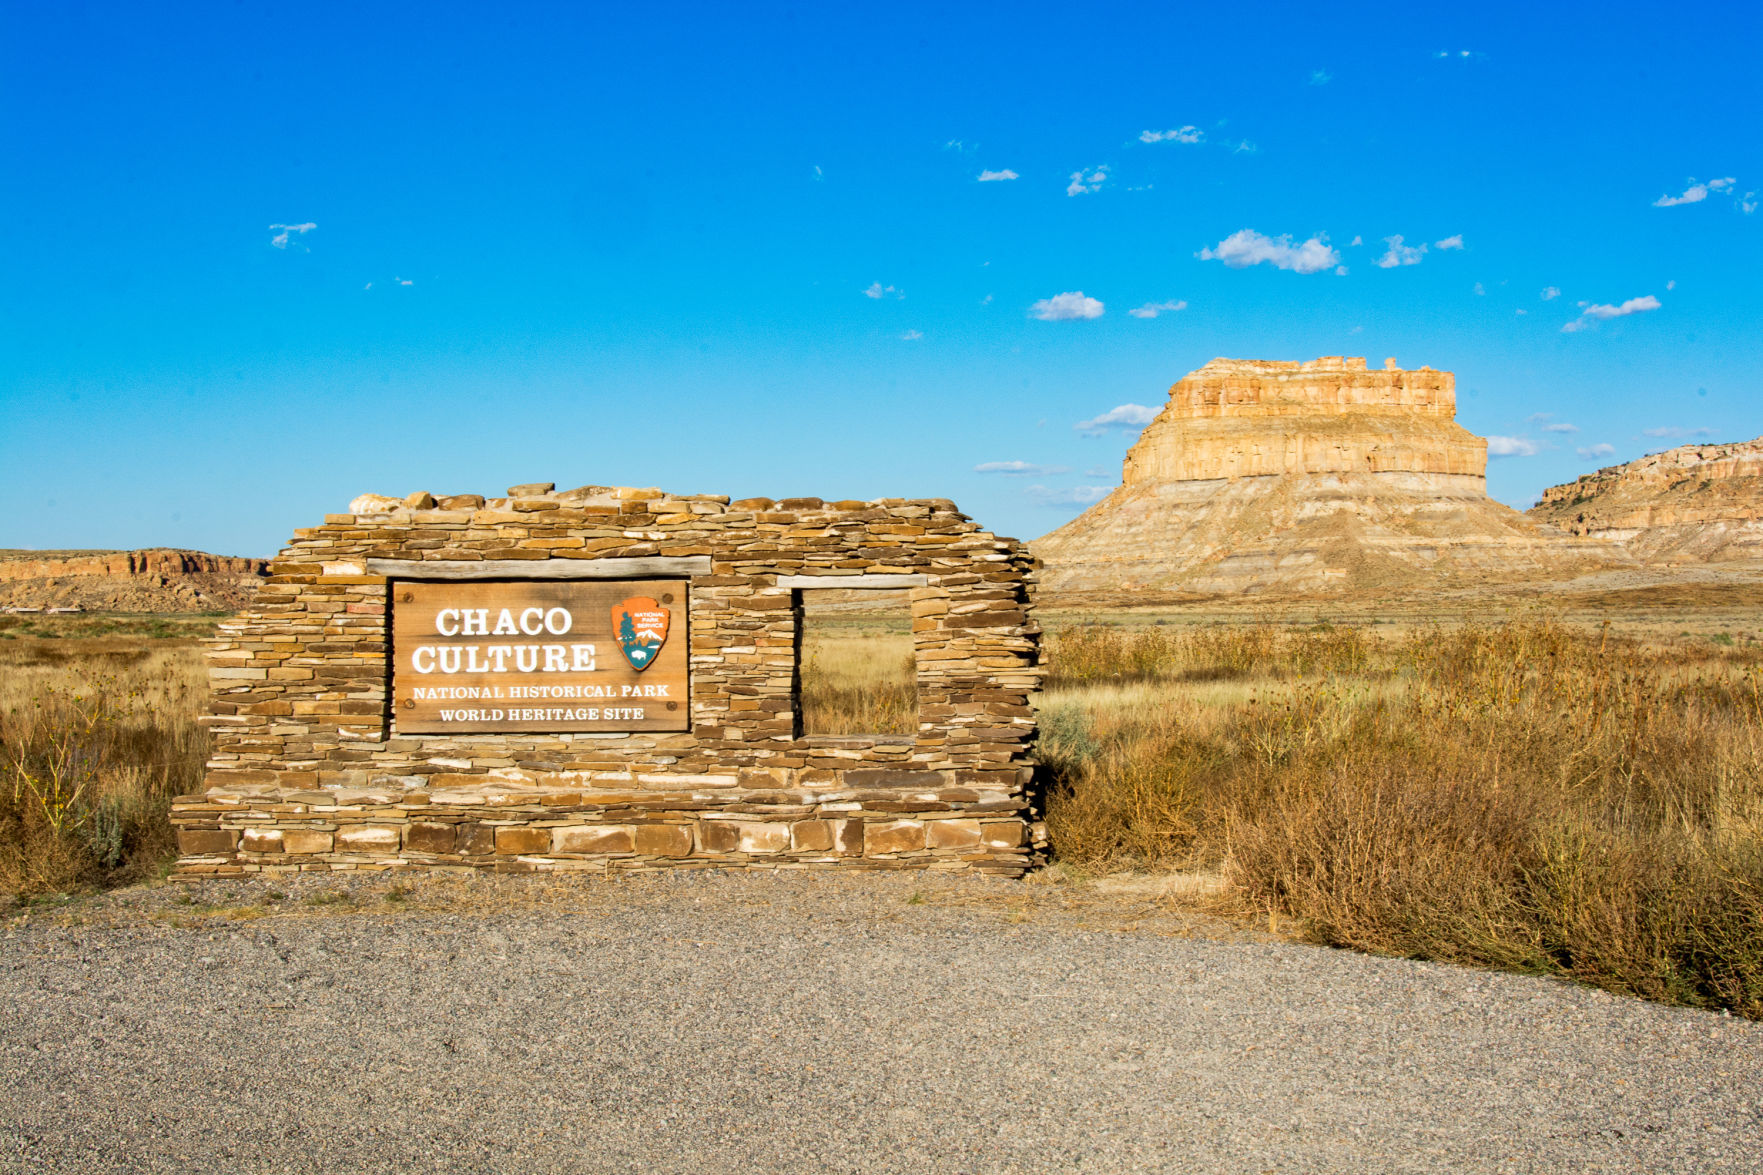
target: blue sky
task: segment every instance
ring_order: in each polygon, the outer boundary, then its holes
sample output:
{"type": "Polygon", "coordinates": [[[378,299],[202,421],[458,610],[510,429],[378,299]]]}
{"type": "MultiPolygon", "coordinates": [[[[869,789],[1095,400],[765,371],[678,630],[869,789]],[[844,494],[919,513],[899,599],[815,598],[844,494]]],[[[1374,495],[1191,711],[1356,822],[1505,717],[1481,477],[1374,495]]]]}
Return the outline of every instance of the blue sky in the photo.
{"type": "Polygon", "coordinates": [[[1457,372],[1461,423],[1496,440],[1490,494],[1523,506],[1545,486],[1679,442],[1763,434],[1763,149],[1754,79],[1763,25],[1758,6],[1277,6],[935,5],[803,6],[269,5],[11,5],[0,18],[0,211],[8,236],[0,294],[0,547],[182,546],[263,555],[361,492],[495,492],[520,481],[633,484],[747,496],[949,496],[988,527],[1029,539],[1059,525],[1116,483],[1139,407],[1159,408],[1171,382],[1214,356],[1296,359],[1341,353],[1457,372]]]}

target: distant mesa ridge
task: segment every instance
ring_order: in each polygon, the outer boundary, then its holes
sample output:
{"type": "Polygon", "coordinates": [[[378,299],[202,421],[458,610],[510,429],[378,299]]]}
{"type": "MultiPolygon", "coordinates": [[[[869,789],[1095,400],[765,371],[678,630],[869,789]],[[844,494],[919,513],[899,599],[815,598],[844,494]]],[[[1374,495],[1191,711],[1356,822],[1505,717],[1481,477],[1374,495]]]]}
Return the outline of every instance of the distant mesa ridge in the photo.
{"type": "Polygon", "coordinates": [[[1327,357],[1305,362],[1215,359],[1175,383],[1164,407],[1125,457],[1122,485],[1089,511],[1031,545],[1043,564],[1042,589],[1054,594],[1334,594],[1560,576],[1633,561],[1619,545],[1607,541],[1571,538],[1486,497],[1486,441],[1456,424],[1454,375],[1429,368],[1369,370],[1363,358],[1327,357]]]}
{"type": "Polygon", "coordinates": [[[0,606],[29,607],[79,607],[88,610],[135,612],[235,611],[244,605],[267,570],[267,560],[215,555],[198,551],[156,548],[130,551],[0,551],[0,606]]]}
{"type": "Polygon", "coordinates": [[[1528,512],[1531,517],[1570,534],[1619,542],[1635,557],[1649,563],[1730,562],[1763,559],[1763,438],[1734,443],[1685,445],[1582,476],[1575,481],[1546,490],[1538,504],[1528,512]]]}

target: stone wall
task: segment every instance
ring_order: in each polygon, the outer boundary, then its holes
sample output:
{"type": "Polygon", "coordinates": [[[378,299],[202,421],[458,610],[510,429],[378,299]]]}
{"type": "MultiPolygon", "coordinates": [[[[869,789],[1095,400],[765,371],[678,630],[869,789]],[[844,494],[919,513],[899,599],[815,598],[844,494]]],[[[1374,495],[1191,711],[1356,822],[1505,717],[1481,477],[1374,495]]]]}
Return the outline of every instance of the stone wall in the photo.
{"type": "Polygon", "coordinates": [[[175,802],[183,875],[416,866],[534,870],[730,866],[842,866],[1023,872],[1037,854],[1030,807],[1032,695],[1040,680],[1038,628],[1029,612],[1033,560],[1023,544],[983,531],[946,500],[819,501],[673,496],[654,489],[515,487],[506,498],[365,495],[321,526],[297,531],[247,612],[222,627],[210,650],[214,747],[204,792],[175,802]],[[465,577],[484,572],[637,577],[689,563],[690,730],[682,733],[411,735],[396,733],[388,712],[388,584],[398,579],[465,577]],[[796,702],[801,591],[822,587],[910,588],[920,722],[916,736],[802,736],[796,702]]]}

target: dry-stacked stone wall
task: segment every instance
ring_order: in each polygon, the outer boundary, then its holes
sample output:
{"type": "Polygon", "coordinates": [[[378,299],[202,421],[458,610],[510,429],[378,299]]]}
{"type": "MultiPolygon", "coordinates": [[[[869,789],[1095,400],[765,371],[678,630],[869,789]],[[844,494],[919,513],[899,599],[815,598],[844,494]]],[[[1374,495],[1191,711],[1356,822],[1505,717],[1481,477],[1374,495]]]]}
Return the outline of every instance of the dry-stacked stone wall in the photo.
{"type": "Polygon", "coordinates": [[[204,793],[178,799],[173,810],[185,876],[292,870],[440,867],[540,870],[726,866],[928,868],[1019,874],[1035,861],[1038,838],[1030,809],[1032,696],[1039,683],[1039,629],[1031,616],[1032,558],[1023,544],[983,531],[946,500],[819,501],[673,496],[651,489],[528,485],[502,498],[365,495],[320,526],[297,531],[245,613],[222,627],[210,650],[214,747],[204,793]],[[391,593],[400,580],[531,579],[670,577],[689,581],[687,622],[673,639],[689,639],[690,729],[682,732],[400,734],[390,709],[391,593]],[[919,704],[916,736],[803,736],[798,711],[801,593],[819,588],[909,588],[919,704]]]}

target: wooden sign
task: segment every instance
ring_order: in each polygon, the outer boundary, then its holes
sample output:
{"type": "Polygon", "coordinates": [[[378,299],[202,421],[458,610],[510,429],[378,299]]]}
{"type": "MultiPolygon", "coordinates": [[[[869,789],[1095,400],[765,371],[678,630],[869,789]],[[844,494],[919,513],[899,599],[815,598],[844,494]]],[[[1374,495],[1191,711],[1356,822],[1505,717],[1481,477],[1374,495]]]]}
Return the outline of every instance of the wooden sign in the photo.
{"type": "Polygon", "coordinates": [[[691,728],[688,683],[687,580],[391,582],[393,730],[401,733],[683,731],[691,728]]]}

